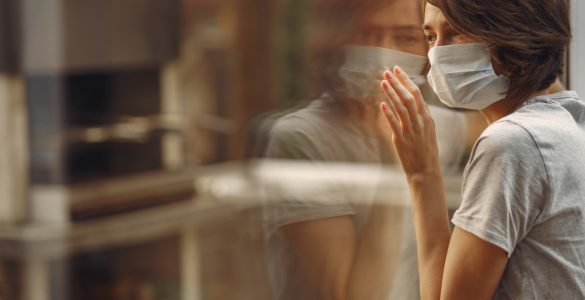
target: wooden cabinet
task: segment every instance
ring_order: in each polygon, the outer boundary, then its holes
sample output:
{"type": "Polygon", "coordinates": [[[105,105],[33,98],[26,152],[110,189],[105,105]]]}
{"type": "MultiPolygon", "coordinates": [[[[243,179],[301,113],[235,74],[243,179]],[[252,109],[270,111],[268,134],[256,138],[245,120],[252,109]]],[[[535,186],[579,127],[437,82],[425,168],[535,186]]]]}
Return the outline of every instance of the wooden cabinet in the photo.
{"type": "Polygon", "coordinates": [[[22,63],[24,70],[28,73],[61,72],[79,72],[130,67],[159,65],[175,57],[177,52],[179,25],[179,0],[89,0],[85,1],[69,0],[21,0],[20,4],[23,54],[22,63]]]}

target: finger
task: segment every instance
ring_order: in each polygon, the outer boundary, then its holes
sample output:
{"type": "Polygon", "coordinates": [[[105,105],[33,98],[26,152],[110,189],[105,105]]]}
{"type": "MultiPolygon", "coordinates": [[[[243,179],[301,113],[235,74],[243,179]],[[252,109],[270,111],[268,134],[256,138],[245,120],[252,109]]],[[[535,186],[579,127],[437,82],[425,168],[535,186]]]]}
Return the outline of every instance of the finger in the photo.
{"type": "Polygon", "coordinates": [[[410,112],[413,117],[412,113],[418,114],[418,109],[416,106],[415,97],[406,87],[402,82],[397,75],[387,70],[384,75],[386,80],[388,81],[397,93],[399,97],[405,106],[409,109],[409,114],[410,112]]]}
{"type": "Polygon", "coordinates": [[[428,106],[423,97],[419,87],[413,82],[405,71],[399,67],[395,65],[394,69],[396,76],[405,86],[413,95],[421,118],[419,119],[425,126],[425,127],[432,124],[434,128],[434,122],[428,106]]]}
{"type": "Polygon", "coordinates": [[[402,69],[398,66],[394,66],[394,73],[402,83],[405,87],[414,97],[415,102],[417,106],[418,112],[423,115],[428,114],[430,115],[426,102],[425,102],[419,87],[413,82],[408,74],[402,69]]]}
{"type": "Polygon", "coordinates": [[[403,132],[410,131],[411,129],[411,122],[408,110],[402,103],[399,97],[395,91],[390,85],[388,81],[383,80],[381,84],[385,94],[390,101],[394,110],[402,125],[403,132]]]}
{"type": "Polygon", "coordinates": [[[402,128],[401,127],[400,122],[395,114],[390,108],[386,102],[381,102],[380,107],[395,137],[400,138],[404,137],[403,136],[402,128]]]}
{"type": "Polygon", "coordinates": [[[398,78],[396,75],[389,71],[385,71],[384,75],[387,81],[389,81],[391,86],[398,95],[400,100],[404,105],[407,109],[408,114],[409,114],[413,129],[418,132],[421,127],[418,121],[419,119],[417,106],[413,95],[406,88],[398,78]]]}

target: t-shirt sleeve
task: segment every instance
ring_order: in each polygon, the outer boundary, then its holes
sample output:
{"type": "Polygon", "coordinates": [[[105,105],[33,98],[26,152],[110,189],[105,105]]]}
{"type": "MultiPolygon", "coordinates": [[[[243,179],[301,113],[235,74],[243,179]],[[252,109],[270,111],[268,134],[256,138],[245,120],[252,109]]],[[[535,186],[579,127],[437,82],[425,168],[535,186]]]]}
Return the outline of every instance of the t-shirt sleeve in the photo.
{"type": "Polygon", "coordinates": [[[452,220],[453,224],[460,228],[473,234],[480,238],[501,248],[511,256],[515,248],[528,233],[537,221],[548,199],[548,180],[546,168],[538,147],[531,134],[520,126],[508,121],[503,121],[492,124],[482,135],[475,146],[464,175],[462,201],[461,207],[457,210],[452,220]]]}
{"type": "MultiPolygon", "coordinates": [[[[343,191],[347,187],[340,185],[336,192],[328,190],[318,190],[312,191],[302,190],[290,191],[285,195],[268,195],[270,204],[265,207],[265,219],[274,229],[290,224],[300,222],[347,215],[354,215],[356,212],[349,199],[345,198],[343,191]]],[[[328,161],[327,157],[322,153],[328,153],[324,148],[328,145],[322,145],[319,136],[322,132],[305,119],[286,117],[284,119],[277,121],[271,131],[265,159],[299,160],[316,162],[315,168],[318,168],[328,161]]]]}
{"type": "Polygon", "coordinates": [[[301,118],[287,116],[276,122],[270,132],[268,144],[265,156],[266,159],[306,160],[310,161],[323,160],[325,159],[320,148],[319,141],[315,137],[317,129],[305,120],[301,118]]]}

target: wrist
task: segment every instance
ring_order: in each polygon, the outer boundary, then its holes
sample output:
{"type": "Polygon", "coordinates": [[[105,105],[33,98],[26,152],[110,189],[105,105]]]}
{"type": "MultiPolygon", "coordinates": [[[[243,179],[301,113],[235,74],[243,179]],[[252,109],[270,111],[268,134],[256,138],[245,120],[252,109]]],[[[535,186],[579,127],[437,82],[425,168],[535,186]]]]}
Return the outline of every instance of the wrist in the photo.
{"type": "Polygon", "coordinates": [[[438,184],[442,184],[443,179],[442,174],[438,168],[433,170],[429,170],[424,172],[420,172],[407,175],[407,181],[411,187],[420,187],[424,185],[428,185],[437,183],[438,184]]]}

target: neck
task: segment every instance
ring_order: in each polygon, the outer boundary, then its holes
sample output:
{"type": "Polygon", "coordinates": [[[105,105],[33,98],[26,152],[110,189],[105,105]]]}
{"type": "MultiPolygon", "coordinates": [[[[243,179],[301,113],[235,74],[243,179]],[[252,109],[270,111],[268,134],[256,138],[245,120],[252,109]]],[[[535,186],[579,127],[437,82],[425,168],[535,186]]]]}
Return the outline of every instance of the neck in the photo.
{"type": "Polygon", "coordinates": [[[369,101],[366,103],[360,102],[356,100],[347,99],[344,109],[345,109],[344,117],[347,118],[347,121],[360,128],[365,131],[363,132],[370,136],[377,136],[377,120],[379,116],[379,112],[375,103],[369,101]]]}
{"type": "Polygon", "coordinates": [[[347,111],[347,115],[350,120],[357,123],[361,122],[364,118],[365,112],[365,105],[362,103],[356,100],[352,99],[348,99],[346,105],[347,111]]]}
{"type": "MultiPolygon", "coordinates": [[[[510,114],[516,110],[523,102],[514,101],[513,99],[503,99],[495,103],[480,111],[488,123],[489,124],[493,123],[502,118],[510,114]]],[[[549,93],[545,90],[544,91],[540,91],[533,94],[528,98],[531,99],[535,97],[545,95],[549,93]]]]}

